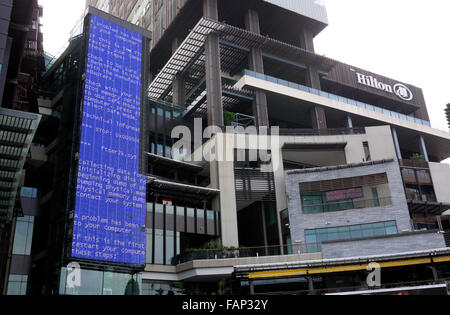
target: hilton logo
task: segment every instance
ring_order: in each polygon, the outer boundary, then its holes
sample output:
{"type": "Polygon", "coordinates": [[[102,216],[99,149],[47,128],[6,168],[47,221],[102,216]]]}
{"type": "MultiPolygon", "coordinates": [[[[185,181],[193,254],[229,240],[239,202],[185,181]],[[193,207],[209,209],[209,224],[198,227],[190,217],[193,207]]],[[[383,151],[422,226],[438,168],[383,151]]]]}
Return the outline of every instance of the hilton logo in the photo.
{"type": "Polygon", "coordinates": [[[410,101],[414,98],[413,94],[410,89],[403,84],[399,83],[393,86],[384,83],[371,76],[365,75],[360,73],[356,73],[358,79],[358,83],[364,85],[393,94],[397,95],[401,99],[405,101],[410,101]]]}

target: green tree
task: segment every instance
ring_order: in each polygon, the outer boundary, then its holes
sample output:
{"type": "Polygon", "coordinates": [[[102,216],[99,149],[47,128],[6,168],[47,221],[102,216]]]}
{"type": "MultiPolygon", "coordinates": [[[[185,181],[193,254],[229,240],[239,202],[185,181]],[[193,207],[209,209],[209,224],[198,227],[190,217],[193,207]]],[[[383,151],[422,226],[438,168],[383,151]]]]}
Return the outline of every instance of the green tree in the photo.
{"type": "Polygon", "coordinates": [[[233,122],[234,122],[236,118],[236,114],[232,112],[226,111],[225,109],[224,114],[224,122],[225,126],[231,126],[233,122]]]}
{"type": "Polygon", "coordinates": [[[424,159],[423,155],[416,153],[411,157],[411,160],[418,161],[424,161],[424,159]]]}

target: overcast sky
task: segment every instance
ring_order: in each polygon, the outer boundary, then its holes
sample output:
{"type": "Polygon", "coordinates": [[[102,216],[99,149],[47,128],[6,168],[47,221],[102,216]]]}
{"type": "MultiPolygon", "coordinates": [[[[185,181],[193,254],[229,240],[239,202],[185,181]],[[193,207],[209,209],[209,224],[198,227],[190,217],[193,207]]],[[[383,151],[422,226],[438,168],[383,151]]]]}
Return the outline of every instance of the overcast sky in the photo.
{"type": "MultiPolygon", "coordinates": [[[[401,81],[421,87],[424,92],[433,127],[448,130],[443,110],[446,104],[450,102],[450,17],[450,0],[325,0],[328,11],[330,25],[315,39],[316,53],[401,81]]],[[[57,54],[68,39],[70,32],[80,19],[84,10],[85,0],[38,0],[44,7],[43,29],[45,49],[52,54],[57,54]]]]}

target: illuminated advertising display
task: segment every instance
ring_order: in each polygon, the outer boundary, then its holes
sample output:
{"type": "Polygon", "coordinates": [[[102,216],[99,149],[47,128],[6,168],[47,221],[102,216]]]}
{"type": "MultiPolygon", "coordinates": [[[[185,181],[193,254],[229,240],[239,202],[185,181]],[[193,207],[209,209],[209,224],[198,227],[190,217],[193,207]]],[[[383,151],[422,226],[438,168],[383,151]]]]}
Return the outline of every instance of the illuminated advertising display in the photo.
{"type": "Polygon", "coordinates": [[[73,232],[72,257],[83,259],[106,261],[127,264],[145,265],[146,176],[139,174],[140,139],[142,80],[141,82],[143,36],[92,14],[90,18],[90,23],[82,120],[73,232]]]}
{"type": "Polygon", "coordinates": [[[343,190],[327,192],[326,194],[327,200],[327,202],[334,201],[363,198],[364,196],[363,189],[361,188],[353,188],[351,189],[343,190]]]}

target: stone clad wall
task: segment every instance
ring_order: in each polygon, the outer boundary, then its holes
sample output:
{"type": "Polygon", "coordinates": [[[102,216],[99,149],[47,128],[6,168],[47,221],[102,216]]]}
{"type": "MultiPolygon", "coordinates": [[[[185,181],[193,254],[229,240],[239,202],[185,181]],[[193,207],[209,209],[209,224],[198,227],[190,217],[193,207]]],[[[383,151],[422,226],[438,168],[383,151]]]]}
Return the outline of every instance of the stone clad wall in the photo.
{"type": "Polygon", "coordinates": [[[431,250],[435,249],[446,248],[444,236],[436,231],[431,232],[406,233],[403,235],[399,235],[387,237],[370,239],[363,239],[351,241],[339,242],[325,242],[322,246],[322,252],[325,259],[329,259],[353,257],[381,255],[385,255],[403,253],[417,251],[431,250]]]}
{"type": "Polygon", "coordinates": [[[291,235],[293,242],[300,241],[305,243],[305,230],[346,226],[374,223],[389,221],[396,221],[397,225],[398,231],[410,231],[411,227],[408,207],[399,166],[398,161],[394,161],[386,163],[324,171],[319,171],[311,173],[300,173],[292,175],[286,174],[286,183],[290,221],[291,235]],[[302,182],[310,182],[362,176],[382,173],[386,173],[388,178],[390,194],[392,198],[392,205],[382,207],[361,209],[315,214],[304,214],[302,208],[299,184],[302,182]]]}

